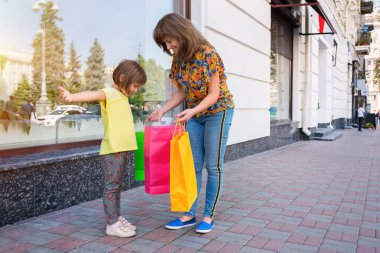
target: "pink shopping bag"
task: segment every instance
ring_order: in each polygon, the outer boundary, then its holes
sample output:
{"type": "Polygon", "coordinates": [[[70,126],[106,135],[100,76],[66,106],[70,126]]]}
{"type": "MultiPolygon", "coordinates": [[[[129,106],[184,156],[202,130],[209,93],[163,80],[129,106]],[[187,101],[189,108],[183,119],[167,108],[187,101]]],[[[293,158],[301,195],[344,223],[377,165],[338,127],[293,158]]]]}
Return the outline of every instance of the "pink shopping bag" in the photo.
{"type": "Polygon", "coordinates": [[[146,125],[145,128],[144,151],[145,179],[145,190],[147,194],[153,195],[160,194],[169,193],[170,189],[170,142],[172,138],[175,127],[175,125],[165,126],[158,126],[146,125]]]}

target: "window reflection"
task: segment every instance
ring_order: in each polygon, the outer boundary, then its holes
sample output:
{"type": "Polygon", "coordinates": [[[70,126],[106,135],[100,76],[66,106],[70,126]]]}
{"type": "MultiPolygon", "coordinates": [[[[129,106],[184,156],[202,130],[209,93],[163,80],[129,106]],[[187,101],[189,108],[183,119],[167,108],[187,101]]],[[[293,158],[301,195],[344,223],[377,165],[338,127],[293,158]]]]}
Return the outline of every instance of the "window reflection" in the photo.
{"type": "Polygon", "coordinates": [[[291,73],[291,60],[273,51],[271,53],[271,61],[270,100],[270,120],[283,120],[290,119],[290,95],[291,73]]]}
{"type": "Polygon", "coordinates": [[[180,1],[166,0],[118,0],[108,1],[80,0],[57,1],[59,9],[56,9],[53,2],[49,2],[37,13],[32,11],[33,2],[15,1],[0,1],[0,86],[0,150],[4,149],[87,140],[100,139],[104,134],[99,105],[87,103],[67,105],[61,102],[57,93],[57,87],[62,86],[73,92],[98,89],[112,85],[112,71],[123,58],[133,59],[140,63],[146,71],[148,78],[146,85],[130,99],[137,132],[143,130],[143,123],[152,110],[156,109],[174,93],[174,87],[168,83],[168,72],[171,62],[170,57],[163,53],[153,40],[152,32],[158,20],[164,15],[173,11],[173,3],[177,6],[180,1]],[[46,96],[49,103],[41,103],[44,81],[46,85],[46,96]]]}

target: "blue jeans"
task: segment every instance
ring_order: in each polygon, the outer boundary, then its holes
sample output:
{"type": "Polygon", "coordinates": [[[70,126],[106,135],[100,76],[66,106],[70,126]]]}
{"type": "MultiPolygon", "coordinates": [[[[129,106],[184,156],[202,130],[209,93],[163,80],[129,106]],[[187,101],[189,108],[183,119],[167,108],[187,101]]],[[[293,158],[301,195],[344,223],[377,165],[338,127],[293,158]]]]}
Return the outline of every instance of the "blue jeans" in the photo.
{"type": "Polygon", "coordinates": [[[196,172],[198,196],[189,212],[184,215],[196,217],[197,206],[202,184],[202,171],[205,159],[206,160],[207,180],[205,206],[203,216],[213,218],[216,206],[221,194],[223,185],[224,177],[223,165],[226,146],[234,111],[232,108],[215,114],[196,118],[191,118],[186,125],[186,129],[189,133],[195,168],[196,172]]]}

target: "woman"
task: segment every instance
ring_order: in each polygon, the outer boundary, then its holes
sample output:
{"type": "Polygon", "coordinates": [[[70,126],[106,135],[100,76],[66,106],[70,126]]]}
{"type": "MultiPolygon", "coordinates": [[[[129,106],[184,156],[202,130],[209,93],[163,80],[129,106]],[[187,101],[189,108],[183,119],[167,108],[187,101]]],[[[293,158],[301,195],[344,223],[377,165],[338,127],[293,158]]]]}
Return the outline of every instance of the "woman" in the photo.
{"type": "MultiPolygon", "coordinates": [[[[227,80],[224,70],[224,66],[221,58],[215,49],[200,33],[189,20],[175,13],[171,13],[164,16],[158,23],[153,34],[156,43],[169,55],[174,56],[169,77],[172,83],[179,89],[163,107],[155,111],[148,117],[148,121],[160,121],[164,114],[185,101],[187,109],[177,115],[181,122],[187,122],[186,129],[189,133],[197,179],[198,195],[201,189],[202,181],[202,168],[206,159],[207,180],[205,206],[202,220],[195,229],[197,233],[209,233],[214,227],[214,218],[216,206],[221,195],[224,177],[223,164],[224,155],[234,110],[233,98],[227,86],[227,80]]],[[[191,209],[179,218],[168,223],[165,228],[176,229],[196,225],[196,213],[198,201],[198,196],[191,209]]]]}

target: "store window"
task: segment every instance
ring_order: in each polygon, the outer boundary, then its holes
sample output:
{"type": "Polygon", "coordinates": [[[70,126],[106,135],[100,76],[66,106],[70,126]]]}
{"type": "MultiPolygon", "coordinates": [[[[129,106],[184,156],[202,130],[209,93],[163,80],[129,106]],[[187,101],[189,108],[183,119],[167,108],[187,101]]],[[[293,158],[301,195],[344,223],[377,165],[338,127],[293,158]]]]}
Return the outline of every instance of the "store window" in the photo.
{"type": "Polygon", "coordinates": [[[291,119],[291,82],[293,47],[293,30],[292,23],[283,11],[279,10],[272,10],[271,31],[271,68],[270,91],[270,117],[271,121],[291,119]]]}
{"type": "Polygon", "coordinates": [[[271,53],[271,75],[270,98],[270,120],[283,120],[290,119],[290,100],[291,68],[291,60],[273,51],[271,53]]]}
{"type": "Polygon", "coordinates": [[[95,103],[85,103],[65,104],[58,98],[57,87],[62,86],[73,92],[85,90],[95,90],[112,85],[112,72],[121,60],[126,58],[135,60],[141,64],[147,73],[148,80],[143,89],[130,100],[137,131],[143,130],[143,123],[152,110],[156,109],[175,92],[174,87],[168,83],[168,73],[172,59],[158,47],[151,36],[157,21],[164,15],[171,12],[185,13],[184,8],[187,1],[173,0],[132,0],[94,1],[90,0],[48,1],[0,1],[0,80],[0,150],[57,144],[100,140],[104,134],[99,105],[95,103]]]}

